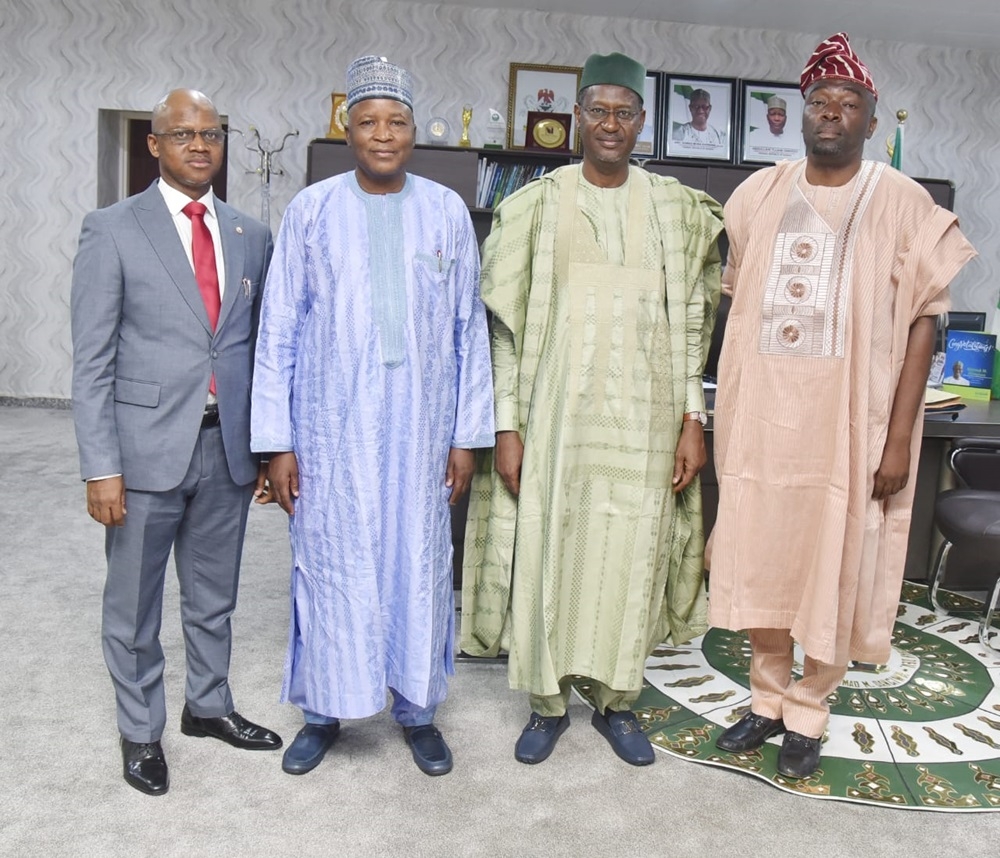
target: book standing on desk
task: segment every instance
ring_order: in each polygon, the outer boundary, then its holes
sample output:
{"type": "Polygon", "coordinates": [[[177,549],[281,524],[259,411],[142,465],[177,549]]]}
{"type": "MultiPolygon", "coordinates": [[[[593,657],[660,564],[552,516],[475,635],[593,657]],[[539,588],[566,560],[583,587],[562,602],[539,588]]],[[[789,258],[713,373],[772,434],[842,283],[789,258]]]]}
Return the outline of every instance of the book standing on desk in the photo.
{"type": "Polygon", "coordinates": [[[958,395],[967,400],[982,401],[989,401],[993,376],[994,355],[996,343],[996,334],[957,330],[948,332],[944,373],[942,384],[943,390],[958,395]]]}

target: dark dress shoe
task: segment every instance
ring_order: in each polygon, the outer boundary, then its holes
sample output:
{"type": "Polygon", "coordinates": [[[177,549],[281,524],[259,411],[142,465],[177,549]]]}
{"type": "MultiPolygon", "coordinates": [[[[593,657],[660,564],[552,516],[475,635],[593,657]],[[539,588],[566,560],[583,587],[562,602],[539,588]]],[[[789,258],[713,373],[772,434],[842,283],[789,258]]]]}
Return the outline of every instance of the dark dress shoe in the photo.
{"type": "Polygon", "coordinates": [[[546,717],[532,711],[528,723],[524,728],[515,746],[515,758],[520,762],[528,764],[537,764],[548,758],[552,752],[560,735],[567,729],[570,723],[569,715],[546,717]]]}
{"type": "Polygon", "coordinates": [[[452,769],[453,765],[452,754],[439,730],[431,724],[403,728],[404,736],[417,766],[423,773],[433,776],[448,774],[452,769]]]}
{"type": "Polygon", "coordinates": [[[340,721],[336,720],[329,724],[306,724],[298,733],[283,755],[282,764],[283,771],[289,774],[298,775],[304,774],[317,767],[340,733],[340,721]]]}
{"type": "Polygon", "coordinates": [[[716,741],[716,747],[727,752],[742,752],[756,749],[762,746],[768,738],[784,733],[786,727],[781,719],[772,719],[756,715],[751,711],[746,714],[734,725],[723,732],[716,741]]]}
{"type": "Polygon", "coordinates": [[[799,779],[811,776],[819,767],[821,739],[808,737],[802,734],[792,731],[787,731],[778,756],[777,771],[787,777],[799,779]]]}
{"type": "Polygon", "coordinates": [[[655,759],[653,748],[641,728],[633,712],[629,710],[602,713],[595,709],[592,716],[592,724],[607,740],[617,755],[626,762],[635,766],[651,765],[655,759]]]}
{"type": "Polygon", "coordinates": [[[181,732],[185,735],[196,737],[204,737],[208,736],[219,739],[237,748],[249,750],[274,750],[282,747],[282,740],[276,733],[246,720],[236,710],[225,716],[203,718],[193,715],[185,703],[181,718],[181,732]]]}
{"type": "Polygon", "coordinates": [[[121,746],[123,761],[123,773],[125,781],[134,788],[148,795],[157,796],[165,794],[168,790],[168,769],[160,742],[140,743],[132,742],[122,737],[121,746]]]}

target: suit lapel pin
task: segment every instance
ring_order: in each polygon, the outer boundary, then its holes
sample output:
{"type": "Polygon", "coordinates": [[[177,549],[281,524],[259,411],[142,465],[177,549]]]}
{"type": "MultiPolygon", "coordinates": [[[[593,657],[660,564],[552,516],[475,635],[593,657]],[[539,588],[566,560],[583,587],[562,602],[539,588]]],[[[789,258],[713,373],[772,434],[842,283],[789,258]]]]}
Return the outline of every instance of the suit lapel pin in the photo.
{"type": "Polygon", "coordinates": [[[236,232],[239,236],[243,234],[243,230],[241,226],[237,226],[236,228],[236,232]]]}

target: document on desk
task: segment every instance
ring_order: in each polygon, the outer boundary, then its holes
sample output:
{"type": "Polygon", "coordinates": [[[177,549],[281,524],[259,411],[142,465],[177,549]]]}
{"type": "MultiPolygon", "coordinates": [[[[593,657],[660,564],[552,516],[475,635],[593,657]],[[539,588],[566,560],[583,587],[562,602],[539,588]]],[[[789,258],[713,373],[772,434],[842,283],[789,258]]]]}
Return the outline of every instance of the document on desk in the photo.
{"type": "Polygon", "coordinates": [[[925,389],[925,407],[929,410],[938,410],[961,404],[961,396],[950,391],[929,387],[925,389]]]}
{"type": "Polygon", "coordinates": [[[950,420],[957,420],[958,412],[966,407],[960,396],[949,391],[928,387],[925,391],[925,419],[950,420]]]}

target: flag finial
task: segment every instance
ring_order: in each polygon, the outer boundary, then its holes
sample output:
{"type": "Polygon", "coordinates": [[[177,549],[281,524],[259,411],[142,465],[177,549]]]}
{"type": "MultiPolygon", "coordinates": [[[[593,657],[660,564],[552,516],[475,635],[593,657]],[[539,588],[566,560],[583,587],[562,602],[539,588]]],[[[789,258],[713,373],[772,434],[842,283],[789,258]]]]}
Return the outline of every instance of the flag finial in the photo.
{"type": "Polygon", "coordinates": [[[886,151],[890,158],[891,166],[898,170],[902,171],[902,160],[904,124],[908,116],[908,110],[901,109],[896,111],[896,116],[898,124],[894,135],[889,136],[886,140],[886,151]]]}

